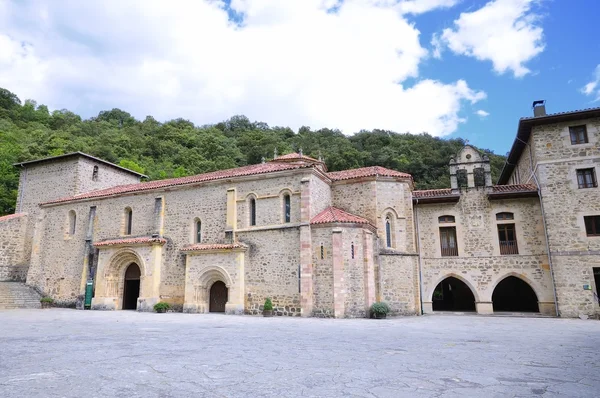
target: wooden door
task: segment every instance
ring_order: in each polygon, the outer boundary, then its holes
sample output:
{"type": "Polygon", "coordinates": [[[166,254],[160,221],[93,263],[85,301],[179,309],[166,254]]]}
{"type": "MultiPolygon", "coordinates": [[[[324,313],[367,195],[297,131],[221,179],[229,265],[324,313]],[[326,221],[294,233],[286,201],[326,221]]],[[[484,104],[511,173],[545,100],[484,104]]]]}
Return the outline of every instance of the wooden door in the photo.
{"type": "Polygon", "coordinates": [[[211,286],[210,291],[210,295],[209,312],[218,312],[225,313],[225,305],[227,301],[228,290],[224,282],[218,281],[211,286]]]}

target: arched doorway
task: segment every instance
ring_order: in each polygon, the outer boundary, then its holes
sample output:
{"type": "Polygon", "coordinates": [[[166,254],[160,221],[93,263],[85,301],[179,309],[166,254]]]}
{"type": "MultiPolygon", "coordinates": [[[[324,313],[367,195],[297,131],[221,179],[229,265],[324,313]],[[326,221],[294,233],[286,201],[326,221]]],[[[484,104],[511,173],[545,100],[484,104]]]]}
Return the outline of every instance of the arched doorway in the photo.
{"type": "Polygon", "coordinates": [[[475,311],[475,298],[470,288],[462,281],[454,277],[448,277],[439,283],[433,292],[432,301],[433,311],[475,311]]]}
{"type": "Polygon", "coordinates": [[[122,310],[137,310],[137,301],[139,297],[140,289],[140,275],[141,275],[139,266],[135,263],[131,263],[128,267],[125,273],[123,291],[123,303],[122,310]]]}
{"type": "Polygon", "coordinates": [[[514,276],[509,276],[501,281],[495,288],[492,296],[493,308],[494,312],[539,312],[539,309],[537,296],[529,284],[521,279],[514,276]]]}
{"type": "Polygon", "coordinates": [[[225,307],[228,297],[228,289],[223,281],[217,281],[212,284],[210,289],[209,308],[209,312],[214,312],[225,313],[225,307]]]}

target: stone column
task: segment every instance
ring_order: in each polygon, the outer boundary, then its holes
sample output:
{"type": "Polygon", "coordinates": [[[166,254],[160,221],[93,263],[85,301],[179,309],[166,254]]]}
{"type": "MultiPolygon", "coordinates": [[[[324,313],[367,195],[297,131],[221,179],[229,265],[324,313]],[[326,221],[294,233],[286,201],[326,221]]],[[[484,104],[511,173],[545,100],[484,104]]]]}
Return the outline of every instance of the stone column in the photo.
{"type": "Polygon", "coordinates": [[[493,304],[490,300],[490,302],[486,302],[480,301],[481,302],[476,302],[476,310],[478,314],[493,314],[493,304]]]}
{"type": "Polygon", "coordinates": [[[300,240],[301,296],[301,312],[303,317],[308,317],[312,315],[313,307],[313,275],[312,252],[312,242],[310,224],[310,178],[306,177],[301,180],[301,215],[300,240]]]}
{"type": "Polygon", "coordinates": [[[365,295],[365,308],[368,317],[371,305],[376,301],[375,282],[375,276],[373,254],[373,233],[370,231],[364,230],[363,235],[364,273],[365,295]]]}
{"type": "Polygon", "coordinates": [[[245,253],[240,251],[236,253],[235,258],[236,268],[236,272],[238,276],[237,281],[233,281],[233,285],[229,289],[229,295],[225,310],[227,314],[244,315],[244,306],[245,302],[244,298],[245,290],[245,253]]]}
{"type": "Polygon", "coordinates": [[[334,228],[332,231],[332,258],[333,288],[334,310],[334,318],[342,318],[345,314],[345,300],[346,296],[344,272],[343,249],[342,230],[338,228],[334,228]]]}

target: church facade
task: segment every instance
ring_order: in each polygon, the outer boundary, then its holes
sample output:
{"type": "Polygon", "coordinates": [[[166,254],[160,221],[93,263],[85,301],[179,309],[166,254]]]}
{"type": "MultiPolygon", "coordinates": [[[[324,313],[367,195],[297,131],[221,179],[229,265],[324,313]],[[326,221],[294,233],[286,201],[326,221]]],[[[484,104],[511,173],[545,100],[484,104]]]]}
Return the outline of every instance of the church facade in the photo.
{"type": "Polygon", "coordinates": [[[600,169],[600,108],[549,115],[538,104],[535,117],[521,119],[515,141],[497,186],[492,183],[489,159],[468,144],[449,163],[451,188],[415,191],[411,175],[377,166],[329,173],[322,161],[299,154],[288,154],[260,164],[175,179],[140,182],[144,176],[81,152],[18,164],[21,174],[16,214],[0,218],[0,280],[21,280],[66,306],[80,301],[89,280],[93,283],[92,309],[110,310],[133,309],[149,312],[158,301],[168,302],[176,309],[190,313],[223,312],[233,314],[260,314],[266,297],[272,298],[275,314],[289,316],[366,317],[373,302],[386,301],[396,316],[444,311],[505,312],[529,312],[568,317],[600,314],[597,297],[600,286],[600,196],[596,177],[600,169]]]}

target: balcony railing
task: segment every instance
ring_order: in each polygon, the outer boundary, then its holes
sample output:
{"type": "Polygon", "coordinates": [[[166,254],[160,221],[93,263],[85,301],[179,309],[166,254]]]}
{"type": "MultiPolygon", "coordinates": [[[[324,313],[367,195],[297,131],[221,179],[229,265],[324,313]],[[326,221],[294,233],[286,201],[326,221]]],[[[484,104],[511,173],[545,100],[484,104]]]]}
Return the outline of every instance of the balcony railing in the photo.
{"type": "Polygon", "coordinates": [[[518,248],[517,241],[500,241],[500,253],[501,255],[505,255],[518,254],[518,248]]]}
{"type": "Polygon", "coordinates": [[[456,247],[445,247],[447,248],[442,247],[441,250],[441,255],[444,256],[458,256],[458,248],[456,247]]]}

